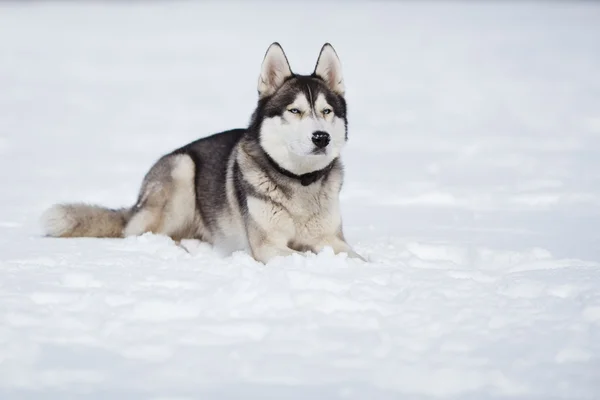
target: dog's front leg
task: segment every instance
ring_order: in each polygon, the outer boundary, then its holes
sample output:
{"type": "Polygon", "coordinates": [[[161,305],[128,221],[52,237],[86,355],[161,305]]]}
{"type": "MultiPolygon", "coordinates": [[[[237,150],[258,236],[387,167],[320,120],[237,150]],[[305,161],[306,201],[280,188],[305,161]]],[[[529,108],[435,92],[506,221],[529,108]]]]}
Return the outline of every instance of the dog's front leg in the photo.
{"type": "Polygon", "coordinates": [[[302,254],[288,246],[289,242],[294,235],[295,229],[293,222],[286,212],[268,202],[256,200],[249,202],[249,207],[250,215],[246,217],[246,230],[248,241],[253,258],[260,262],[265,263],[277,256],[287,256],[295,253],[302,254]]]}
{"type": "Polygon", "coordinates": [[[259,228],[255,225],[251,224],[248,228],[248,240],[253,258],[260,262],[266,263],[273,258],[277,256],[287,256],[299,252],[290,248],[287,244],[286,235],[278,229],[274,228],[268,231],[259,228]]]}

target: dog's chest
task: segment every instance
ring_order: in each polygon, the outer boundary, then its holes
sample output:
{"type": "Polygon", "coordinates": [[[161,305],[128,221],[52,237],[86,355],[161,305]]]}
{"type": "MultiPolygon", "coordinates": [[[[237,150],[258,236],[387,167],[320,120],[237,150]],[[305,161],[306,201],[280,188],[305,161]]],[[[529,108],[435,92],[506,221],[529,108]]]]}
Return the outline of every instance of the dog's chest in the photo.
{"type": "Polygon", "coordinates": [[[287,199],[284,203],[285,208],[292,220],[295,228],[297,238],[301,240],[304,239],[314,238],[329,234],[336,231],[340,223],[339,208],[337,195],[330,186],[314,185],[310,185],[295,193],[287,199]]]}

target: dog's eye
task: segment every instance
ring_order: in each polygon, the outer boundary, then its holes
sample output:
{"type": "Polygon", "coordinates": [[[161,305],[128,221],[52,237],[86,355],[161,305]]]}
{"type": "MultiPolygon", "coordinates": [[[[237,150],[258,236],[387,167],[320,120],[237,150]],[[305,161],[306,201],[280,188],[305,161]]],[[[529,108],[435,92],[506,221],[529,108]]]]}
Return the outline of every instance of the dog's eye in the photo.
{"type": "Polygon", "coordinates": [[[296,108],[292,108],[292,109],[287,110],[293,114],[300,114],[300,110],[296,108]]]}
{"type": "Polygon", "coordinates": [[[324,115],[330,114],[332,111],[331,109],[327,108],[325,109],[323,109],[322,112],[324,115]]]}

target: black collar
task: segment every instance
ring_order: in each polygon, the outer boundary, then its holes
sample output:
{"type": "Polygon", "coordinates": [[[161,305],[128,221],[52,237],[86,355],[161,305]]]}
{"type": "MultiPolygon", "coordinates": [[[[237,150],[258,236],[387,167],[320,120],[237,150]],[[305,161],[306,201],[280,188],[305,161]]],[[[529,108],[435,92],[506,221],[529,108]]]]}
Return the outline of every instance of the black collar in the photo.
{"type": "Polygon", "coordinates": [[[322,177],[328,173],[333,167],[335,160],[334,160],[324,168],[319,170],[304,174],[300,175],[297,175],[283,168],[265,152],[265,156],[273,168],[277,171],[283,175],[288,177],[292,179],[298,180],[303,186],[308,186],[317,181],[322,177]]]}

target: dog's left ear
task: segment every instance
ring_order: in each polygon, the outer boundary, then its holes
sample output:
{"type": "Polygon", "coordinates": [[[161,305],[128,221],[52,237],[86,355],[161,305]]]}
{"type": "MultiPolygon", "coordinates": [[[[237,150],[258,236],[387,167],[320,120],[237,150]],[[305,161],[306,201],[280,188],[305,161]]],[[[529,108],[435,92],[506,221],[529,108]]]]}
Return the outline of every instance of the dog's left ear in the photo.
{"type": "Polygon", "coordinates": [[[314,74],[322,78],[331,90],[340,95],[344,95],[345,89],[342,72],[341,63],[334,49],[331,44],[327,43],[321,49],[314,72],[314,74]]]}

